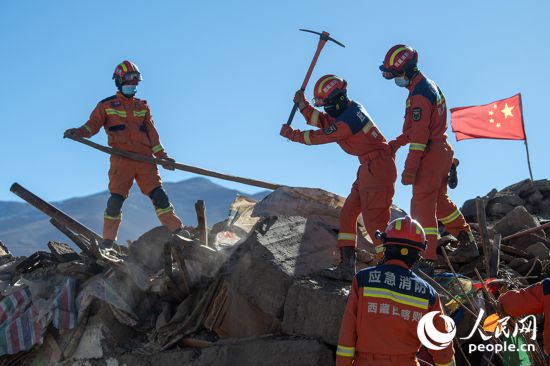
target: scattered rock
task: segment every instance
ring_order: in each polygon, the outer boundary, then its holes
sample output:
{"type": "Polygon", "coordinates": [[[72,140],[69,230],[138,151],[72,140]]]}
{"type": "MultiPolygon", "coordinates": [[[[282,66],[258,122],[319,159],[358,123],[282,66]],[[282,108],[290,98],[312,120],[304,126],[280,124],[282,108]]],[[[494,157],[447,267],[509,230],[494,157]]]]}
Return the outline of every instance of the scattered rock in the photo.
{"type": "Polygon", "coordinates": [[[536,242],[538,243],[533,244],[526,248],[526,252],[532,257],[538,258],[538,259],[542,261],[545,260],[550,259],[550,252],[548,248],[545,243],[540,242],[536,242]]]}

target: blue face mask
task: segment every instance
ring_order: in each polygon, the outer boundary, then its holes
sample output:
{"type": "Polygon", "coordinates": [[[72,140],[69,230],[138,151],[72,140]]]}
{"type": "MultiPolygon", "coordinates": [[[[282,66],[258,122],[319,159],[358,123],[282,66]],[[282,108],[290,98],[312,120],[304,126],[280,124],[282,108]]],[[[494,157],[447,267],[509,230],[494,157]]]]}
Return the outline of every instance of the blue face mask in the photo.
{"type": "Polygon", "coordinates": [[[121,90],[121,91],[124,95],[131,96],[135,95],[137,91],[137,85],[122,85],[121,90]]]}
{"type": "Polygon", "coordinates": [[[395,77],[394,80],[395,84],[400,87],[405,87],[409,86],[410,82],[410,81],[407,77],[403,75],[404,76],[395,77]]]}

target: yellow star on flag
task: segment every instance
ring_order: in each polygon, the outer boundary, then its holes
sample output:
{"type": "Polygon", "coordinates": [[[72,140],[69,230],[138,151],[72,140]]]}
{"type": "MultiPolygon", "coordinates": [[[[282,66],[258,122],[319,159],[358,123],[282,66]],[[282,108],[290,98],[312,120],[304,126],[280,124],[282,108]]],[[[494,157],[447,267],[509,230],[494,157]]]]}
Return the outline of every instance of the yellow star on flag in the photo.
{"type": "Polygon", "coordinates": [[[494,119],[492,117],[489,121],[490,123],[494,123],[494,119]]]}
{"type": "Polygon", "coordinates": [[[489,115],[491,116],[495,113],[492,111],[493,110],[489,111],[489,115]]]}
{"type": "Polygon", "coordinates": [[[497,123],[496,126],[498,128],[502,127],[501,126],[501,123],[497,123]]]}
{"type": "Polygon", "coordinates": [[[506,102],[505,107],[505,108],[500,111],[504,114],[505,119],[507,119],[508,116],[513,117],[512,110],[516,107],[514,106],[509,107],[506,102]]]}
{"type": "Polygon", "coordinates": [[[497,107],[496,103],[495,105],[494,103],[493,108],[496,109],[497,107]]]}

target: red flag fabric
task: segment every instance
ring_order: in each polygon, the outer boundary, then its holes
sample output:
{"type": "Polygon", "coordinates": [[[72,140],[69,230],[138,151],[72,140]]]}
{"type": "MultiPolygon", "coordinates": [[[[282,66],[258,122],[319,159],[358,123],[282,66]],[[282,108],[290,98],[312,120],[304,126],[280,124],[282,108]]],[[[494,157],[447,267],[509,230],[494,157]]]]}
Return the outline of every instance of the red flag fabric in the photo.
{"type": "Polygon", "coordinates": [[[451,120],[452,130],[455,132],[457,141],[466,139],[483,138],[500,139],[521,140],[525,140],[521,103],[521,94],[519,93],[511,97],[496,101],[489,104],[478,106],[459,107],[451,109],[451,120]]]}

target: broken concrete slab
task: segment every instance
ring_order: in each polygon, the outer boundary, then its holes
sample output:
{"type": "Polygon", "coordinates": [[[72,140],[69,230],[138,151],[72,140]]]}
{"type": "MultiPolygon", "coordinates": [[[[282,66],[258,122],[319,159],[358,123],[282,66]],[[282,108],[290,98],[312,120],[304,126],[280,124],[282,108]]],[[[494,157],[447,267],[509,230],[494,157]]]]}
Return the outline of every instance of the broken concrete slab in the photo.
{"type": "Polygon", "coordinates": [[[80,259],[80,256],[68,245],[60,242],[54,241],[48,241],[48,247],[50,250],[52,255],[61,263],[68,262],[80,259]]]}
{"type": "Polygon", "coordinates": [[[491,203],[487,206],[486,210],[487,214],[491,217],[502,217],[508,213],[509,212],[513,210],[514,206],[509,204],[503,203],[491,203]]]}
{"type": "Polygon", "coordinates": [[[534,217],[522,206],[516,207],[494,225],[493,229],[498,233],[504,236],[510,235],[525,229],[530,228],[536,227],[540,225],[538,220],[534,217]]]}
{"type": "Polygon", "coordinates": [[[321,280],[304,279],[295,281],[290,288],[287,295],[284,310],[284,316],[282,326],[284,333],[302,335],[309,337],[320,339],[329,344],[333,345],[337,345],[341,320],[346,304],[349,291],[335,283],[321,280]]]}
{"type": "Polygon", "coordinates": [[[164,244],[172,239],[172,234],[168,229],[163,226],[159,226],[145,233],[129,245],[129,256],[137,262],[156,272],[164,267],[164,244]]]}
{"type": "Polygon", "coordinates": [[[525,204],[525,201],[516,194],[512,192],[507,191],[503,191],[495,194],[489,201],[489,205],[492,203],[499,203],[514,206],[512,207],[520,206],[525,204]]]}
{"type": "Polygon", "coordinates": [[[550,252],[546,244],[545,244],[541,242],[537,242],[537,243],[531,245],[526,248],[526,252],[532,257],[538,258],[540,261],[550,259],[550,252]]]}

